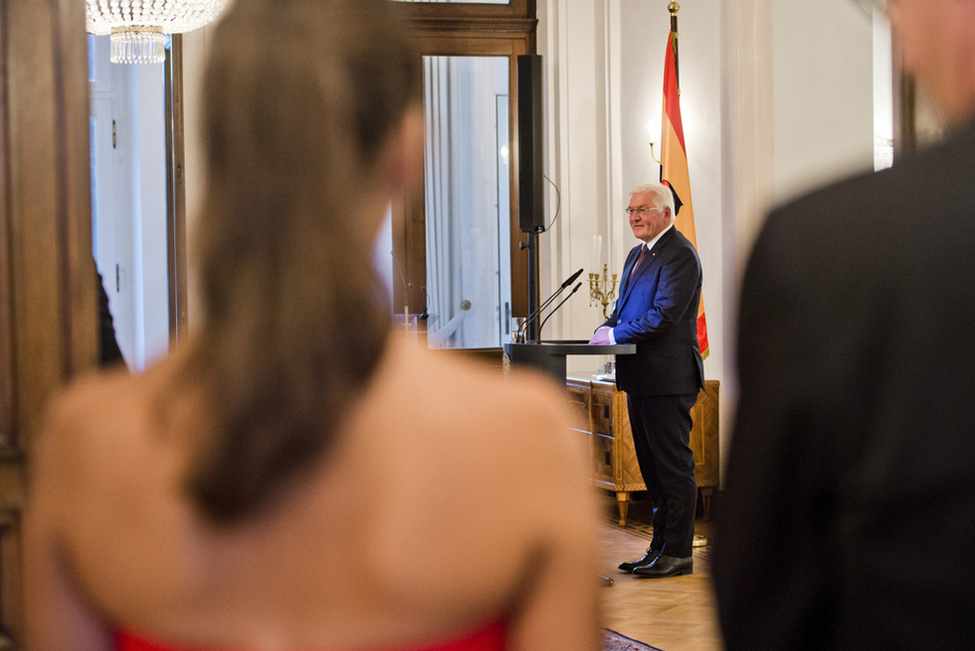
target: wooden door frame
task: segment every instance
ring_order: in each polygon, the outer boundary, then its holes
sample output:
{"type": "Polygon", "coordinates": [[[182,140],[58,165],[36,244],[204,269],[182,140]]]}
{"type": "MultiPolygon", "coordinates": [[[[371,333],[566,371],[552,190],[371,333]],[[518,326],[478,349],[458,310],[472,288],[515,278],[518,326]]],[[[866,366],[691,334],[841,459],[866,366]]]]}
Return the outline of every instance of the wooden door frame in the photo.
{"type": "Polygon", "coordinates": [[[172,34],[170,47],[166,52],[164,68],[166,148],[167,222],[168,279],[169,297],[169,330],[171,347],[177,347],[186,340],[188,332],[188,306],[186,209],[185,158],[183,59],[182,34],[172,34]]]}
{"type": "MultiPolygon", "coordinates": [[[[403,3],[418,52],[421,56],[503,56],[509,58],[509,195],[512,316],[528,316],[532,302],[531,287],[537,295],[538,279],[538,255],[530,257],[527,247],[530,238],[520,230],[518,216],[519,185],[517,108],[518,104],[517,71],[517,55],[536,53],[536,24],[534,0],[512,0],[508,5],[463,4],[459,3],[403,3]]],[[[392,219],[394,266],[400,265],[406,282],[398,278],[400,272],[394,269],[393,300],[394,310],[408,302],[411,313],[419,313],[427,308],[426,294],[422,289],[426,284],[426,235],[422,180],[406,200],[393,206],[392,219]]]]}

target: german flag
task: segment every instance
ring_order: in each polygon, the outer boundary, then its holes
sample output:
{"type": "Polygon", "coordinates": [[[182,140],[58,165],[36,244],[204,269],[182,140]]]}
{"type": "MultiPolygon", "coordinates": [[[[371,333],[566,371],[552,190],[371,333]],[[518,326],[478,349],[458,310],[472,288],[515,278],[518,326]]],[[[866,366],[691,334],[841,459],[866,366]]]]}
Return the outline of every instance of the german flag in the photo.
{"type": "MultiPolygon", "coordinates": [[[[661,148],[661,182],[670,186],[675,195],[675,203],[677,210],[675,226],[696,248],[697,244],[687,160],[680,108],[680,99],[677,62],[678,32],[672,29],[669,36],[665,62],[663,97],[661,148]]],[[[697,329],[701,358],[707,358],[709,350],[703,295],[698,308],[697,329]]]]}

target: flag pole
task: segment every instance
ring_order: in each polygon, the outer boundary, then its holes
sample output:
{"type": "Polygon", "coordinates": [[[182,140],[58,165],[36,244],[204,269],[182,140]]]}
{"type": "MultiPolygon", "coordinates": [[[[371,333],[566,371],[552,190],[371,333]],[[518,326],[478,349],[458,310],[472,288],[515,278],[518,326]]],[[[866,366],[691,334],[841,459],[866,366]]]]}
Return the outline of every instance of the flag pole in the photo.
{"type": "MultiPolygon", "coordinates": [[[[675,200],[675,226],[696,249],[697,243],[689,176],[687,153],[685,145],[683,123],[681,118],[679,76],[677,63],[678,51],[678,26],[677,15],[681,6],[676,1],[671,0],[667,7],[671,15],[671,22],[665,59],[662,128],[661,135],[660,180],[667,183],[673,192],[675,200]]],[[[702,358],[707,357],[709,350],[703,297],[698,306],[697,330],[699,347],[702,358]]]]}
{"type": "Polygon", "coordinates": [[[677,1],[671,1],[668,5],[668,9],[671,15],[671,32],[673,33],[674,51],[674,60],[675,76],[677,81],[678,93],[680,88],[679,77],[678,41],[678,21],[677,14],[681,8],[677,1]]]}

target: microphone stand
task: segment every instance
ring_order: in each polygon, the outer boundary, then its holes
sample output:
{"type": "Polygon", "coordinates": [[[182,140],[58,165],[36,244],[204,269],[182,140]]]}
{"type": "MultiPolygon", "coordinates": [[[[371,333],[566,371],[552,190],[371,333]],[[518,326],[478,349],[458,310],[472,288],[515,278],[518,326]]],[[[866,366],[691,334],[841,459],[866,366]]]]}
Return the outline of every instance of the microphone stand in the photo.
{"type": "Polygon", "coordinates": [[[568,296],[565,297],[544,319],[539,327],[539,336],[540,338],[544,326],[554,313],[579,290],[583,283],[579,282],[573,289],[568,296]]]}
{"type": "MultiPolygon", "coordinates": [[[[525,338],[521,336],[530,325],[540,314],[548,306],[574,281],[580,276],[584,269],[580,269],[566,280],[562,284],[546,301],[530,314],[523,324],[519,328],[518,333],[520,340],[525,341],[525,338]]],[[[540,338],[541,328],[539,328],[538,333],[540,338]]]]}

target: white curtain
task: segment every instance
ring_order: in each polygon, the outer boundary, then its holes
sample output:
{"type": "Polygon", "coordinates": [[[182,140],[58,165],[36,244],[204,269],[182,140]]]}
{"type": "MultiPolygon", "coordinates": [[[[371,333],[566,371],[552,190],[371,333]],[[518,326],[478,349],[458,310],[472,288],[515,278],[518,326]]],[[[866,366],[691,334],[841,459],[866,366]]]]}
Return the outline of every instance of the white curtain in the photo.
{"type": "MultiPolygon", "coordinates": [[[[431,345],[450,347],[491,347],[500,345],[505,301],[510,301],[510,283],[500,269],[509,267],[507,233],[508,211],[507,198],[507,163],[500,172],[499,161],[506,156],[499,144],[499,98],[507,99],[507,59],[495,57],[424,57],[424,74],[426,129],[425,160],[425,188],[428,331],[435,333],[450,324],[454,329],[451,336],[431,337],[431,345]],[[465,300],[469,302],[469,310],[460,309],[465,300]],[[499,187],[504,189],[504,198],[500,198],[499,187]]],[[[504,139],[507,133],[507,113],[504,109],[504,139]]]]}

